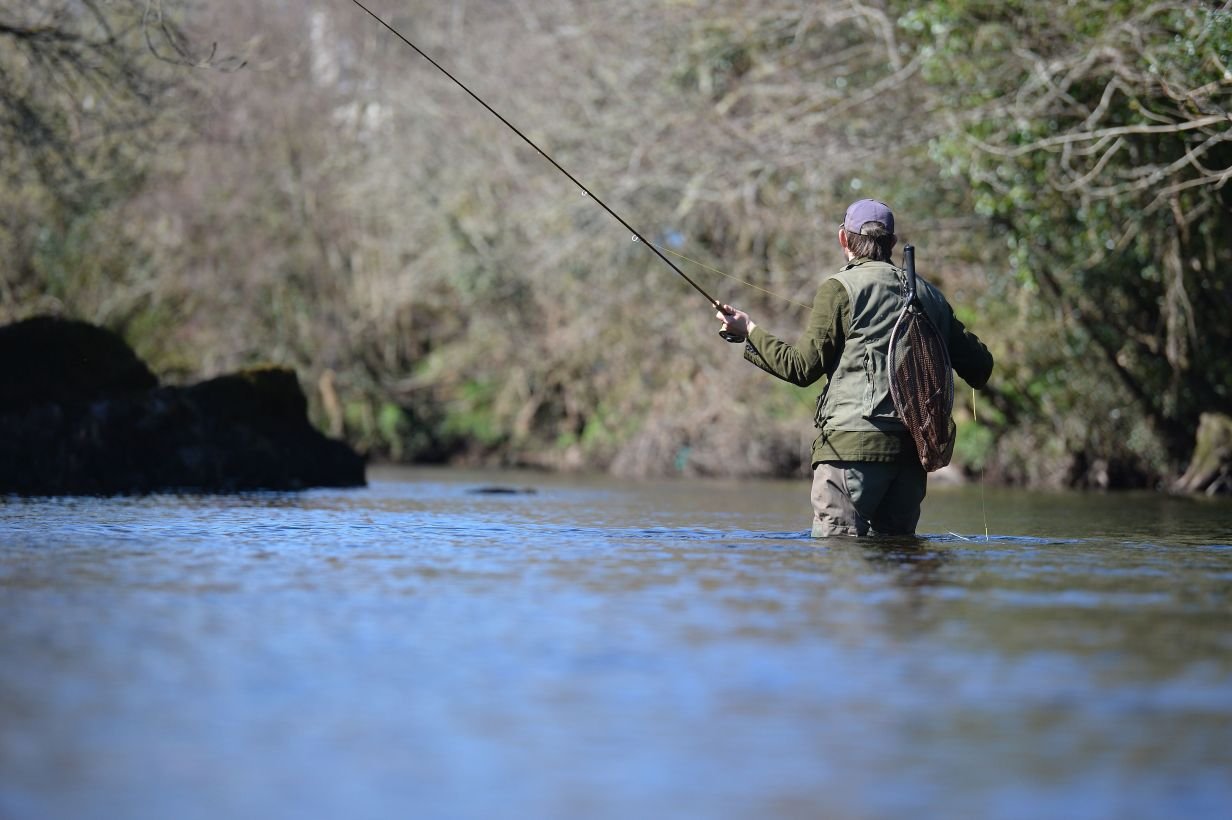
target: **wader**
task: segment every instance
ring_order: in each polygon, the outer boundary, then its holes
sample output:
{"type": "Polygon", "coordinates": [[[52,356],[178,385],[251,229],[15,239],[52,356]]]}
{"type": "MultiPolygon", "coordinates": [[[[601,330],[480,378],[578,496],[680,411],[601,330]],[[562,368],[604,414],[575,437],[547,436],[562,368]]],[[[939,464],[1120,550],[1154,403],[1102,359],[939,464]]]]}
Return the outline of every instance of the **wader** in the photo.
{"type": "Polygon", "coordinates": [[[903,460],[896,462],[822,462],[815,467],[811,492],[813,510],[812,537],[883,535],[911,535],[915,533],[927,487],[927,474],[917,460],[903,460]]]}

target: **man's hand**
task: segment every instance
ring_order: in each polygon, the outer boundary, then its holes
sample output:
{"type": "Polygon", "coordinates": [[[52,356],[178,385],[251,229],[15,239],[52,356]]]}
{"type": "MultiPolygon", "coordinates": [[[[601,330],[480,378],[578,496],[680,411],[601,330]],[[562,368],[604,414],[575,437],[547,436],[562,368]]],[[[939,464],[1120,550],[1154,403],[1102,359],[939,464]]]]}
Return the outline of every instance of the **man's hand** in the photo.
{"type": "Polygon", "coordinates": [[[723,323],[720,332],[727,332],[742,337],[747,337],[755,325],[748,314],[724,303],[715,317],[723,323]]]}

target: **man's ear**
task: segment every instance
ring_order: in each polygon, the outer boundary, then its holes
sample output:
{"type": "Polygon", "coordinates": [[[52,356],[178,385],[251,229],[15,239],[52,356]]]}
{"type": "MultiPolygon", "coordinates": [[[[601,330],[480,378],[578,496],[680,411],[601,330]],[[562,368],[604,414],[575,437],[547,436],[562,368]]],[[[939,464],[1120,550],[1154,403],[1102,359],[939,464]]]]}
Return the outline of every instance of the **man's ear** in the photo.
{"type": "Polygon", "coordinates": [[[838,231],[838,240],[841,247],[845,252],[849,250],[845,229],[840,227],[838,231]]]}

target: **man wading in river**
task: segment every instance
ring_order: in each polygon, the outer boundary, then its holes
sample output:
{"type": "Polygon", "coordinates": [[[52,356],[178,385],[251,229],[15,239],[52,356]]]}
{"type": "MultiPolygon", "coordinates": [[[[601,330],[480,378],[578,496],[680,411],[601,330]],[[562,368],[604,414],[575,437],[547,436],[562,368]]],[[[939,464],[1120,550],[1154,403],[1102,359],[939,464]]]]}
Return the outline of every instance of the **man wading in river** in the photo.
{"type": "MultiPolygon", "coordinates": [[[[884,534],[914,535],[928,479],[916,447],[892,401],[888,360],[891,334],[904,306],[905,274],[889,262],[896,242],[893,212],[882,202],[865,198],[849,206],[837,237],[849,263],[819,285],[806,331],[795,345],[786,343],[754,323],[746,313],[724,305],[719,317],[724,331],[746,337],[745,358],[771,374],[803,388],[826,376],[828,381],[819,398],[815,422],[821,431],[812,449],[813,536],[884,534]]],[[[994,360],[984,345],[957,318],[939,290],[920,279],[917,287],[919,302],[945,342],[953,370],[977,390],[988,383],[994,360]]]]}

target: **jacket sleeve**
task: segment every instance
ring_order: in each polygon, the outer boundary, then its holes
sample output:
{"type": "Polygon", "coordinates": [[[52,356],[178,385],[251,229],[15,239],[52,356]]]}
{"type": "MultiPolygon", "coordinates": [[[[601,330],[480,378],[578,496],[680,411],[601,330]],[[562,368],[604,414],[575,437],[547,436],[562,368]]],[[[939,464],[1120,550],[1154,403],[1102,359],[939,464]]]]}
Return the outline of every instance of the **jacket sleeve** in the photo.
{"type": "Polygon", "coordinates": [[[977,336],[966,329],[959,318],[951,316],[948,350],[954,371],[972,387],[978,389],[984,387],[990,379],[994,365],[993,356],[977,336]]]}
{"type": "Polygon", "coordinates": [[[759,326],[754,327],[746,343],[745,358],[763,370],[783,380],[802,387],[811,385],[823,376],[830,374],[836,366],[850,321],[850,300],[845,288],[837,280],[827,279],[818,289],[807,327],[796,344],[789,344],[759,326]]]}

